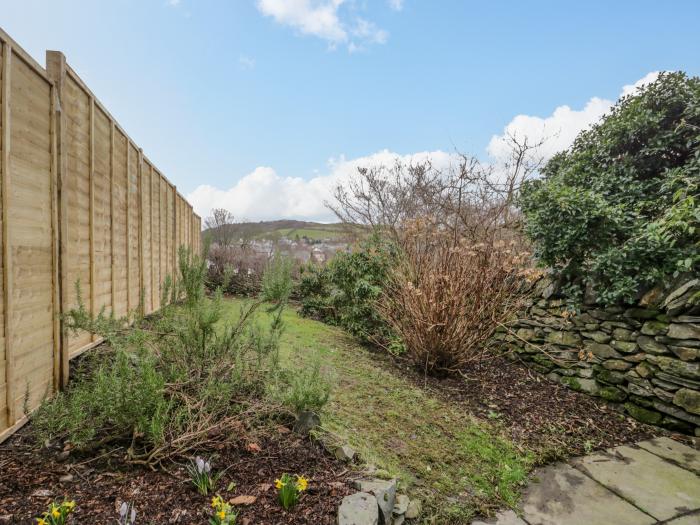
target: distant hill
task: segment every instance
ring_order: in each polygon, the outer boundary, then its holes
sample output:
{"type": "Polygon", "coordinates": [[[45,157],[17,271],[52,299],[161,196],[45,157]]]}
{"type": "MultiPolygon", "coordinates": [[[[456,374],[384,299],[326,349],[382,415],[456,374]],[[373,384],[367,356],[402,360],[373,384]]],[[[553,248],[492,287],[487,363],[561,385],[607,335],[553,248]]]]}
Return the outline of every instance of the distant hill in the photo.
{"type": "MultiPolygon", "coordinates": [[[[362,232],[363,227],[342,223],[335,223],[327,224],[307,221],[289,220],[277,220],[273,221],[247,222],[236,223],[228,226],[230,234],[233,238],[258,239],[266,239],[275,240],[284,237],[292,239],[305,237],[310,240],[322,240],[327,239],[335,241],[348,241],[362,232]]],[[[205,230],[205,236],[209,230],[205,230]]]]}

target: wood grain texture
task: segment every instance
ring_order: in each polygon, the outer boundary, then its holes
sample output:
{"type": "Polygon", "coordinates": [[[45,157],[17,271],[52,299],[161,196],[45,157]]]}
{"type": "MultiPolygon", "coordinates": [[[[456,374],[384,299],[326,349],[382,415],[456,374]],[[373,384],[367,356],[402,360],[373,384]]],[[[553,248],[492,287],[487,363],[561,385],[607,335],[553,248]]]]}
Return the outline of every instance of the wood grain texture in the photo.
{"type": "Polygon", "coordinates": [[[99,344],[100,340],[86,333],[71,334],[65,329],[62,315],[78,305],[78,282],[83,303],[95,314],[103,310],[121,317],[139,307],[142,296],[146,314],[159,309],[164,279],[177,273],[177,250],[182,244],[198,250],[201,222],[175,187],[148,159],[59,52],[47,52],[47,71],[42,68],[0,28],[0,248],[0,442],[22,425],[40,402],[69,381],[69,359],[99,344]]]}

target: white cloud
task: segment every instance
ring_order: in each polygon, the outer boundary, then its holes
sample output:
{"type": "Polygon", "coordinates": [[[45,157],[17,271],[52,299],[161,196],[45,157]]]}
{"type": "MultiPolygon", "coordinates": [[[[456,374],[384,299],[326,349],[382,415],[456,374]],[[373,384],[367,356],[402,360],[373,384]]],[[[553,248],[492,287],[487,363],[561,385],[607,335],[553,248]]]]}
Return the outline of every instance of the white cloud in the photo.
{"type": "Polygon", "coordinates": [[[649,73],[634,83],[630,85],[624,85],[620,96],[626,96],[632,94],[640,88],[647,84],[654,82],[658,77],[660,73],[659,71],[655,71],[649,73]]]}
{"type": "MultiPolygon", "coordinates": [[[[577,110],[565,105],[557,107],[549,117],[541,117],[520,114],[513,118],[505,127],[502,134],[493,136],[487,147],[488,155],[497,160],[503,158],[508,152],[505,138],[509,135],[521,138],[526,137],[533,142],[537,142],[545,138],[546,140],[539,153],[546,159],[570,146],[579,132],[589,127],[600,119],[613,105],[614,101],[593,96],[582,109],[577,110]]],[[[655,80],[660,72],[651,72],[633,84],[623,86],[620,97],[633,93],[640,87],[655,80]]]]}
{"type": "Polygon", "coordinates": [[[167,0],[166,4],[172,7],[176,7],[179,5],[180,5],[181,0],[167,0]]]}
{"type": "Polygon", "coordinates": [[[271,17],[278,23],[295,28],[302,34],[315,36],[328,42],[330,48],[334,49],[339,45],[346,45],[350,52],[359,50],[370,44],[384,44],[388,38],[388,32],[377,27],[374,23],[358,17],[352,23],[341,16],[341,8],[347,0],[257,0],[257,8],[263,15],[271,17]]]}
{"type": "Polygon", "coordinates": [[[389,5],[393,10],[397,11],[401,11],[403,8],[404,0],[388,0],[389,5]]]}
{"type": "Polygon", "coordinates": [[[416,162],[429,158],[435,167],[447,167],[452,159],[452,155],[442,151],[422,152],[410,155],[400,155],[383,149],[375,154],[350,160],[346,160],[343,156],[329,160],[327,173],[308,179],[280,175],[272,167],[259,167],[246,175],[228,189],[217,188],[209,185],[200,185],[186,197],[200,216],[207,217],[213,208],[224,208],[230,210],[238,219],[257,220],[266,220],[284,218],[332,222],[336,220],[333,214],[325,207],[324,202],[332,200],[333,191],[338,184],[357,173],[357,168],[384,165],[391,165],[398,159],[405,163],[416,162]]]}
{"type": "Polygon", "coordinates": [[[239,58],[239,65],[244,69],[252,69],[255,67],[256,63],[255,59],[247,56],[245,55],[240,55],[239,58]]]}
{"type": "MultiPolygon", "coordinates": [[[[334,216],[324,205],[324,201],[331,201],[334,188],[340,183],[357,173],[357,168],[392,164],[398,159],[406,164],[430,159],[435,168],[444,169],[456,161],[455,155],[441,150],[402,155],[386,150],[381,150],[371,155],[349,160],[343,156],[330,159],[325,173],[319,174],[310,179],[284,176],[271,167],[259,167],[239,180],[230,188],[224,189],[202,184],[186,197],[200,216],[207,217],[213,208],[226,208],[237,217],[252,220],[263,220],[285,218],[331,222],[335,220],[334,216]]],[[[570,146],[578,133],[600,119],[612,107],[612,101],[593,96],[582,109],[573,109],[568,106],[559,106],[547,117],[519,115],[513,118],[505,128],[502,135],[494,135],[487,146],[488,162],[494,167],[496,177],[500,163],[507,151],[503,140],[507,133],[536,140],[545,137],[550,137],[540,153],[546,158],[570,146]]],[[[644,84],[654,81],[658,76],[658,72],[652,72],[636,82],[622,87],[621,96],[632,93],[644,84]]]]}

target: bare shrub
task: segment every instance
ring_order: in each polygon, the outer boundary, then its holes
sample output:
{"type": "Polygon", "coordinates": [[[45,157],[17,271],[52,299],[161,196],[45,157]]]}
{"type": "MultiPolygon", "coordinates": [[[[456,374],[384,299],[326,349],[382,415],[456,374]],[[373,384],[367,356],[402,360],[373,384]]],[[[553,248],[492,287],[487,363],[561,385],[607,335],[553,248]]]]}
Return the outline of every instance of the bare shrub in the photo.
{"type": "Polygon", "coordinates": [[[227,210],[222,208],[217,208],[212,210],[211,215],[204,220],[205,226],[209,239],[214,243],[220,246],[228,246],[232,244],[234,240],[234,232],[233,227],[235,223],[235,218],[233,214],[227,210]]]}
{"type": "Polygon", "coordinates": [[[382,287],[381,300],[367,306],[376,310],[401,340],[411,361],[428,374],[443,375],[457,371],[472,361],[486,358],[486,342],[499,324],[506,320],[520,305],[522,280],[519,275],[528,262],[527,243],[521,234],[520,213],[516,205],[521,186],[536,174],[542,161],[539,151],[543,141],[533,142],[526,138],[507,134],[498,148],[498,158],[491,164],[483,163],[475,157],[457,153],[448,167],[438,168],[428,161],[407,164],[398,160],[392,165],[361,168],[353,178],[336,188],[334,199],[328,206],[343,222],[369,225],[399,246],[398,263],[392,267],[382,287]]]}
{"type": "Polygon", "coordinates": [[[268,263],[268,257],[263,254],[256,252],[248,245],[231,245],[227,246],[211,245],[208,254],[208,270],[207,283],[211,290],[221,287],[225,293],[247,296],[255,295],[261,291],[262,277],[268,263]]]}
{"type": "Polygon", "coordinates": [[[333,202],[325,203],[343,223],[368,225],[399,240],[406,223],[427,217],[437,226],[454,232],[472,242],[479,242],[485,237],[496,237],[506,240],[520,240],[519,223],[520,213],[515,204],[522,184],[536,174],[542,163],[539,150],[544,141],[533,142],[525,138],[508,134],[502,139],[501,156],[493,163],[487,164],[470,155],[455,153],[450,166],[438,168],[429,160],[412,163],[404,163],[398,159],[391,165],[363,167],[350,179],[336,187],[333,202]]]}
{"type": "Polygon", "coordinates": [[[453,231],[442,229],[429,221],[419,220],[405,227],[402,237],[403,256],[399,264],[392,269],[379,308],[390,326],[403,342],[408,359],[427,374],[442,376],[458,371],[471,362],[485,358],[486,344],[496,328],[519,308],[522,298],[520,273],[528,254],[518,251],[515,241],[507,242],[491,236],[482,238],[481,242],[475,243],[464,237],[455,237],[453,231]]]}

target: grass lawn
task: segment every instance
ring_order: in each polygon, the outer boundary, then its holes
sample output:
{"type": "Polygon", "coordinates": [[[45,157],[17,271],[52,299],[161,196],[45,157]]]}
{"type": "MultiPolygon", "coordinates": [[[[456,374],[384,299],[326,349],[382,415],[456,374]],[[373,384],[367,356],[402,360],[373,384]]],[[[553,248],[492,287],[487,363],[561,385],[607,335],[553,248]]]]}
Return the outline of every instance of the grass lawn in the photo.
{"type": "MultiPolygon", "coordinates": [[[[433,397],[378,362],[371,352],[359,345],[341,330],[318,322],[300,317],[291,307],[284,313],[285,331],[281,346],[282,366],[301,366],[321,358],[323,369],[331,378],[333,385],[332,398],[322,414],[323,428],[353,446],[365,462],[386,471],[386,475],[399,478],[402,489],[423,500],[425,523],[468,523],[476,513],[514,505],[532,462],[531,455],[518,449],[500,433],[497,427],[489,422],[475,419],[457,403],[451,404],[433,397]]],[[[226,317],[233,319],[239,314],[242,299],[226,299],[226,317]]],[[[265,322],[266,313],[259,311],[260,322],[265,322]]]]}

